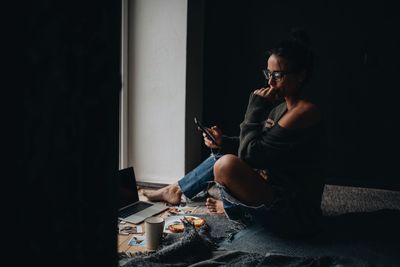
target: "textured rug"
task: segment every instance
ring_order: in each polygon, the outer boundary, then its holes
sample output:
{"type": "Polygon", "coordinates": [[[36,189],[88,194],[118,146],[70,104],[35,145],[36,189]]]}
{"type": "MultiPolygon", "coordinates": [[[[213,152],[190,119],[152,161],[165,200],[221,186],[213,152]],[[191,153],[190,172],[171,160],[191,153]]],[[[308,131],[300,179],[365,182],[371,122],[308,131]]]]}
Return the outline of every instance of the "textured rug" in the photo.
{"type": "Polygon", "coordinates": [[[128,259],[120,259],[120,266],[227,266],[363,266],[400,266],[400,244],[400,192],[387,190],[326,185],[321,206],[324,214],[324,222],[320,230],[316,235],[305,238],[284,238],[269,232],[261,226],[257,225],[245,226],[239,223],[228,220],[224,215],[192,214],[206,219],[207,225],[198,232],[187,227],[183,234],[166,236],[161,247],[156,253],[139,253],[128,259]]]}
{"type": "Polygon", "coordinates": [[[335,256],[353,257],[370,263],[374,266],[400,266],[400,241],[400,192],[387,190],[355,187],[331,185],[326,185],[321,206],[324,216],[324,221],[320,230],[317,234],[311,237],[300,239],[287,239],[279,237],[256,225],[251,226],[239,232],[231,242],[225,242],[221,245],[228,249],[237,249],[242,251],[255,252],[261,254],[274,253],[292,256],[306,257],[335,256]]]}
{"type": "Polygon", "coordinates": [[[400,210],[400,192],[388,190],[368,188],[333,185],[326,185],[324,189],[321,207],[324,214],[328,216],[357,212],[371,212],[385,209],[394,210],[400,210]]]}

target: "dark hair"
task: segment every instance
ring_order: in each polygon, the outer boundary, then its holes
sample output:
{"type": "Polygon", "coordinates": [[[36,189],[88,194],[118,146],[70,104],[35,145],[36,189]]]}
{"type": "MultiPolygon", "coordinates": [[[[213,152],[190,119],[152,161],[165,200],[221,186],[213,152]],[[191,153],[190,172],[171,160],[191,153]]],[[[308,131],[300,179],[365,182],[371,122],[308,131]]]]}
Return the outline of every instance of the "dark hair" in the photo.
{"type": "Polygon", "coordinates": [[[306,76],[302,84],[303,87],[310,79],[312,74],[313,64],[313,54],[309,46],[309,37],[305,31],[297,28],[291,30],[289,38],[287,38],[279,42],[275,47],[271,48],[268,52],[268,57],[273,54],[277,56],[281,57],[287,60],[289,64],[291,71],[299,71],[306,70],[306,76]]]}

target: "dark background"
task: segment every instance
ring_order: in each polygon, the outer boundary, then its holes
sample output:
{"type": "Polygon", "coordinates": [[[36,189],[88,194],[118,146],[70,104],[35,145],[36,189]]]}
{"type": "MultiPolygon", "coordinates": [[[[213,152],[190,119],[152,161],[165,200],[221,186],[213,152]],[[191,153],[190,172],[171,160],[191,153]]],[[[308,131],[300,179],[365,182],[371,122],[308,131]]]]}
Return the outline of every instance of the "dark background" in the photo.
{"type": "MultiPolygon", "coordinates": [[[[13,265],[37,266],[117,266],[117,220],[116,183],[114,177],[118,169],[119,92],[121,87],[120,64],[121,28],[121,1],[80,2],[68,1],[57,2],[44,0],[20,4],[14,16],[22,21],[15,29],[15,35],[19,37],[15,43],[25,44],[23,48],[14,55],[23,54],[23,60],[17,70],[18,78],[8,89],[22,90],[22,114],[23,136],[17,141],[23,145],[17,158],[23,162],[20,167],[23,177],[13,195],[16,200],[13,215],[9,216],[12,226],[7,229],[12,238],[12,243],[3,244],[14,251],[6,256],[13,265]]],[[[15,204],[8,200],[7,205],[15,204]]]]}
{"type": "MultiPolygon", "coordinates": [[[[7,214],[12,226],[7,229],[12,240],[8,245],[14,253],[8,255],[14,264],[28,265],[87,266],[116,266],[116,185],[111,178],[118,168],[118,102],[120,86],[120,46],[121,2],[115,1],[90,3],[80,2],[55,2],[43,0],[16,5],[12,17],[20,22],[16,25],[12,19],[7,25],[12,34],[9,40],[21,45],[15,53],[9,53],[14,61],[9,68],[15,71],[14,83],[7,84],[7,89],[22,92],[21,116],[13,122],[22,122],[17,144],[23,145],[15,157],[17,164],[14,173],[22,174],[23,179],[7,188],[13,200],[4,202],[9,207],[19,207],[7,214]]],[[[265,51],[293,26],[300,26],[309,31],[316,56],[315,76],[309,88],[316,102],[321,105],[327,124],[326,146],[327,180],[332,183],[399,189],[397,169],[398,138],[396,105],[398,96],[399,54],[398,16],[392,3],[388,1],[358,5],[345,1],[304,2],[290,1],[220,1],[204,1],[204,81],[204,124],[217,124],[228,134],[237,134],[246,106],[249,93],[264,84],[261,71],[265,64],[265,51]]]]}
{"type": "MultiPolygon", "coordinates": [[[[307,89],[310,98],[320,106],[324,116],[326,127],[325,145],[326,179],[328,183],[391,189],[399,190],[398,163],[399,136],[397,103],[400,89],[398,83],[400,55],[400,36],[397,31],[400,19],[392,2],[386,0],[377,2],[327,1],[205,1],[204,46],[204,125],[218,125],[227,135],[238,135],[250,92],[265,85],[261,71],[266,62],[266,50],[287,34],[293,26],[307,30],[311,40],[311,46],[315,53],[315,65],[313,78],[307,89]]],[[[203,149],[203,158],[210,152],[203,149]]]]}

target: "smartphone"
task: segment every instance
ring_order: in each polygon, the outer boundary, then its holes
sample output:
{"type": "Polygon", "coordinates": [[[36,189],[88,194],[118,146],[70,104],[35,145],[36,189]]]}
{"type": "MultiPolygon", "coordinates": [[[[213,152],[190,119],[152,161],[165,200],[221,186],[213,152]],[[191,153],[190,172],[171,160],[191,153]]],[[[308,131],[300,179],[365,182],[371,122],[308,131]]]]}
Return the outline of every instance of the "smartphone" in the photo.
{"type": "Polygon", "coordinates": [[[218,145],[215,138],[214,137],[202,124],[196,117],[194,117],[194,121],[195,123],[201,131],[205,133],[208,139],[212,141],[215,145],[218,145]]]}

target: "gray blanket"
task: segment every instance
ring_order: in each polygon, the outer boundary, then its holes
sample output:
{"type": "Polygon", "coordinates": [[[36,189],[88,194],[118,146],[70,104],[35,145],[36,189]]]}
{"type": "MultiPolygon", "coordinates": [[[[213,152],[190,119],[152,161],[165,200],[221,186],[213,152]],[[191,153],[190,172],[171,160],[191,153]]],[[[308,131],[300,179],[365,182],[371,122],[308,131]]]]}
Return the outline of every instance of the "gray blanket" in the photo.
{"type": "MultiPolygon", "coordinates": [[[[359,259],[344,257],[329,256],[315,257],[298,257],[286,255],[270,254],[263,255],[261,254],[220,248],[218,244],[222,236],[220,235],[223,231],[218,231],[214,229],[214,235],[212,235],[210,229],[207,225],[198,231],[190,224],[185,223],[185,232],[179,235],[169,235],[163,242],[163,246],[155,252],[149,253],[137,253],[131,257],[120,259],[120,266],[126,267],[135,266],[223,266],[227,265],[232,266],[290,266],[329,266],[371,266],[366,262],[359,259]]],[[[231,225],[227,229],[228,235],[233,232],[232,229],[240,230],[240,225],[231,225]]]]}

